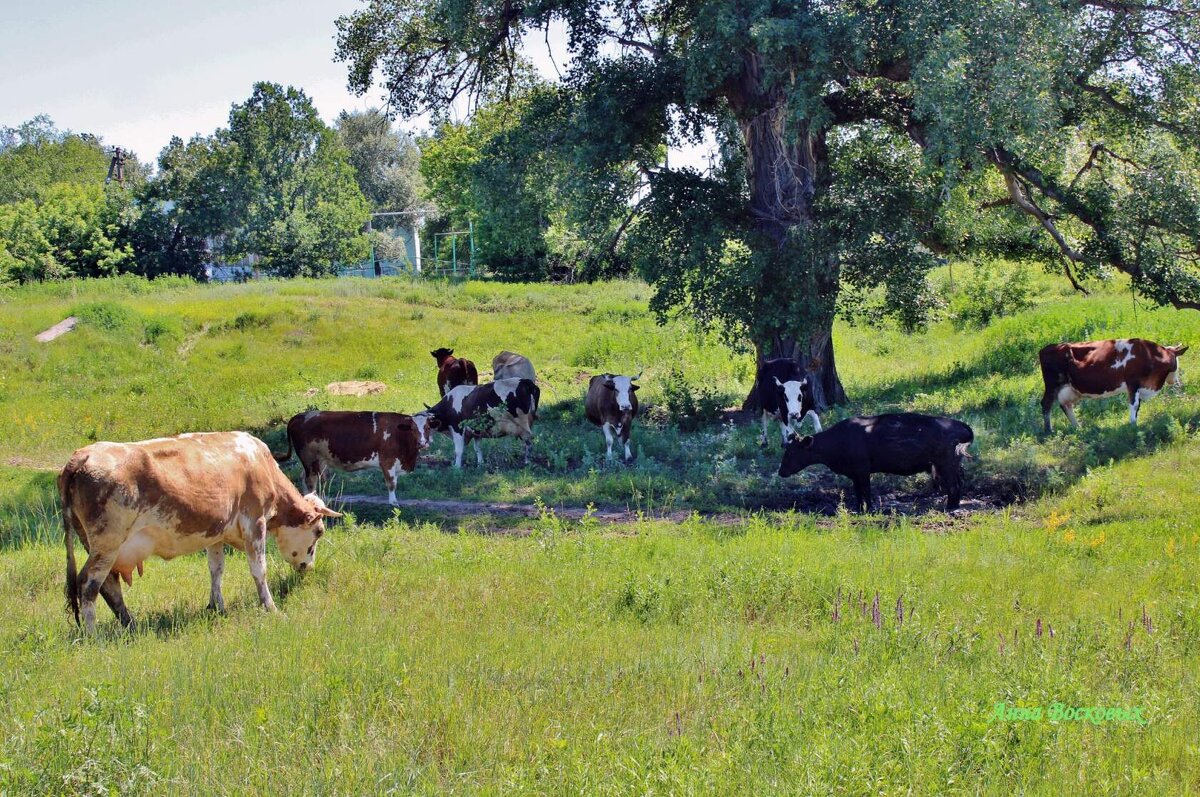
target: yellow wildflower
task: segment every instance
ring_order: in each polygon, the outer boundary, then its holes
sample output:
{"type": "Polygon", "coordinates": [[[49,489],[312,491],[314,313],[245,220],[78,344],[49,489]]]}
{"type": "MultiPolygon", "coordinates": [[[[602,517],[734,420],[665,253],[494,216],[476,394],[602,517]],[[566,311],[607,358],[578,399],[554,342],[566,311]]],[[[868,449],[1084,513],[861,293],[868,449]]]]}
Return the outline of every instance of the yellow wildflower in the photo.
{"type": "Polygon", "coordinates": [[[1068,543],[1072,543],[1076,538],[1076,533],[1072,530],[1067,530],[1063,536],[1064,542],[1068,543]]]}

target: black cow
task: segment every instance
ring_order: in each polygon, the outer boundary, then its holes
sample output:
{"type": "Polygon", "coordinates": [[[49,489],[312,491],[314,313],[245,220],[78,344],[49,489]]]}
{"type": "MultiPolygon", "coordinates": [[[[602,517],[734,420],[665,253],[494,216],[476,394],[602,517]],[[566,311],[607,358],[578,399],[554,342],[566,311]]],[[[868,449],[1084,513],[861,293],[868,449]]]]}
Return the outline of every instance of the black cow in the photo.
{"type": "Polygon", "coordinates": [[[958,508],[961,495],[961,462],[974,438],[972,428],[954,419],[910,413],[848,418],[817,435],[800,438],[793,435],[788,439],[779,473],[783,477],[790,476],[813,464],[824,464],[831,470],[852,480],[855,488],[856,509],[860,512],[871,502],[870,475],[877,472],[904,475],[930,471],[947,495],[946,510],[958,508]]]}
{"type": "Polygon", "coordinates": [[[756,388],[758,402],[762,412],[762,433],[760,444],[765,447],[768,442],[768,421],[773,418],[779,420],[783,440],[786,445],[789,433],[794,432],[793,423],[798,428],[806,417],[811,417],[816,432],[822,432],[822,425],[818,416],[806,376],[798,364],[791,358],[779,358],[765,361],[759,369],[756,388]]]}
{"type": "Polygon", "coordinates": [[[467,441],[474,444],[478,464],[482,466],[483,458],[477,439],[510,436],[519,437],[524,443],[525,464],[529,463],[533,436],[532,429],[540,399],[540,390],[534,381],[526,379],[504,379],[478,386],[462,385],[454,388],[437,404],[412,417],[419,425],[427,419],[430,429],[447,434],[453,439],[455,450],[455,468],[461,468],[463,452],[467,441]]]}

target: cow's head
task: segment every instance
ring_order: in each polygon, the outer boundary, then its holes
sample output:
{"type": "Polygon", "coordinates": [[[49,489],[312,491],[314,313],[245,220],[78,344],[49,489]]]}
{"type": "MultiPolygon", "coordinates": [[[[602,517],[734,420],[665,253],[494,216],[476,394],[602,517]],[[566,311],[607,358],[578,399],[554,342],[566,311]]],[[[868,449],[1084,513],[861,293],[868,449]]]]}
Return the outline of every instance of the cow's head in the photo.
{"type": "Polygon", "coordinates": [[[447,359],[453,355],[453,349],[450,349],[442,347],[434,350],[430,352],[439,366],[447,359]]]}
{"type": "Polygon", "coordinates": [[[1175,357],[1174,368],[1168,376],[1166,382],[1167,385],[1173,385],[1182,388],[1182,381],[1178,362],[1177,358],[1185,354],[1189,347],[1187,344],[1181,344],[1174,346],[1169,346],[1163,347],[1175,357]]]}
{"type": "Polygon", "coordinates": [[[788,424],[801,421],[804,415],[804,389],[807,384],[807,378],[782,382],[774,376],[777,394],[777,404],[781,416],[788,424]]]}
{"type": "Polygon", "coordinates": [[[813,436],[800,437],[793,433],[789,433],[784,449],[783,457],[779,471],[780,477],[789,477],[809,466],[821,462],[813,448],[813,436]]]}
{"type": "Polygon", "coordinates": [[[433,423],[433,416],[427,411],[411,416],[415,427],[418,444],[420,449],[425,450],[429,445],[434,432],[433,423]]]}
{"type": "Polygon", "coordinates": [[[640,373],[634,377],[614,375],[607,375],[603,384],[607,390],[613,391],[618,410],[622,412],[629,412],[633,410],[634,394],[640,387],[633,382],[640,377],[640,373]]]}
{"type": "Polygon", "coordinates": [[[325,532],[324,518],[339,518],[342,514],[328,508],[316,493],[311,493],[302,497],[300,504],[277,530],[277,541],[281,553],[293,568],[302,572],[311,569],[315,564],[317,543],[325,532]]]}

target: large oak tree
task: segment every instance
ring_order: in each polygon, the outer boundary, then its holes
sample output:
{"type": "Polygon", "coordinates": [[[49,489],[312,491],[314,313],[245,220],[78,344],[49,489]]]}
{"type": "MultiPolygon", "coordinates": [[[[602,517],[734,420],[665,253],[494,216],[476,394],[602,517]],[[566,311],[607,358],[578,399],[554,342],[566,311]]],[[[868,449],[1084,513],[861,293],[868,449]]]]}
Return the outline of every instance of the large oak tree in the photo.
{"type": "Polygon", "coordinates": [[[844,398],[833,357],[832,322],[847,299],[913,327],[929,302],[924,278],[936,252],[979,242],[989,222],[975,213],[1018,215],[1051,247],[1067,277],[1077,284],[1114,268],[1130,276],[1134,290],[1156,302],[1200,309],[1200,194],[1197,190],[1200,12],[1194,0],[801,0],[635,0],[616,4],[571,0],[369,0],[361,11],[339,19],[338,56],[349,63],[351,87],[363,93],[379,79],[399,115],[444,111],[457,101],[499,91],[519,72],[523,44],[554,23],[566,27],[572,58],[554,114],[562,128],[553,145],[566,148],[600,193],[625,189],[638,218],[627,229],[657,256],[648,270],[660,312],[679,308],[753,341],[761,356],[793,355],[816,373],[816,399],[824,405],[844,398]],[[708,173],[665,165],[661,145],[696,137],[703,128],[717,131],[721,158],[708,173]],[[639,187],[602,177],[633,164],[646,178],[639,187]]]}

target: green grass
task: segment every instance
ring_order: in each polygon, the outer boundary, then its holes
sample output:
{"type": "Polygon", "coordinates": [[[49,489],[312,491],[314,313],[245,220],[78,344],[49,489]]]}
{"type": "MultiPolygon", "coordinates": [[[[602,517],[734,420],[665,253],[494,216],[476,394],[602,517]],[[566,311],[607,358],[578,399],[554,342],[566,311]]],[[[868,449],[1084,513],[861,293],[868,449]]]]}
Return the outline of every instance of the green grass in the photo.
{"type": "MultiPolygon", "coordinates": [[[[837,358],[854,403],[832,414],[900,408],[960,414],[975,426],[980,445],[970,469],[972,488],[1031,500],[964,518],[929,515],[861,518],[750,510],[813,489],[836,494],[837,482],[816,474],[784,482],[773,475],[779,454],[759,452],[752,427],[681,433],[667,422],[638,428],[636,466],[605,466],[601,438],[579,418],[580,372],[646,369],[644,398],[658,404],[667,362],[682,362],[689,379],[739,398],[749,384],[749,359],[646,315],[647,287],[634,283],[557,287],[343,280],[212,287],[120,281],[44,286],[0,295],[0,425],[0,535],[0,717],[0,794],[489,793],[1152,794],[1199,793],[1200,523],[1193,475],[1200,466],[1200,407],[1191,391],[1150,401],[1136,430],[1118,400],[1084,405],[1082,429],[1038,438],[1039,345],[1069,338],[1141,335],[1162,341],[1200,342],[1200,318],[1135,307],[1117,291],[1084,298],[1045,289],[1035,307],[976,331],[939,323],[918,337],[886,329],[839,328],[837,358]],[[126,595],[139,627],[126,635],[101,605],[99,639],[84,641],[63,613],[61,543],[50,469],[91,438],[132,439],[198,428],[252,428],[278,444],[278,421],[308,405],[416,409],[435,392],[430,348],[448,344],[486,367],[500,347],[528,353],[550,385],[533,468],[515,468],[515,447],[490,443],[486,471],[445,469],[446,444],[403,485],[405,495],[724,510],[724,518],[614,525],[560,520],[551,510],[495,536],[482,523],[363,515],[336,526],[322,543],[316,570],[300,580],[271,552],[270,576],[282,614],[262,614],[242,556],[232,556],[226,574],[227,617],[209,615],[204,557],[150,563],[126,595]],[[995,704],[1047,707],[1056,700],[1074,706],[1141,707],[1148,724],[993,721],[995,704]],[[378,378],[391,386],[382,396],[359,399],[304,395],[310,387],[346,378],[378,378]],[[89,323],[54,344],[36,345],[31,335],[80,309],[89,323]]],[[[382,492],[378,474],[339,480],[333,489],[382,492]]],[[[892,489],[924,488],[919,480],[885,482],[892,489]]]]}

